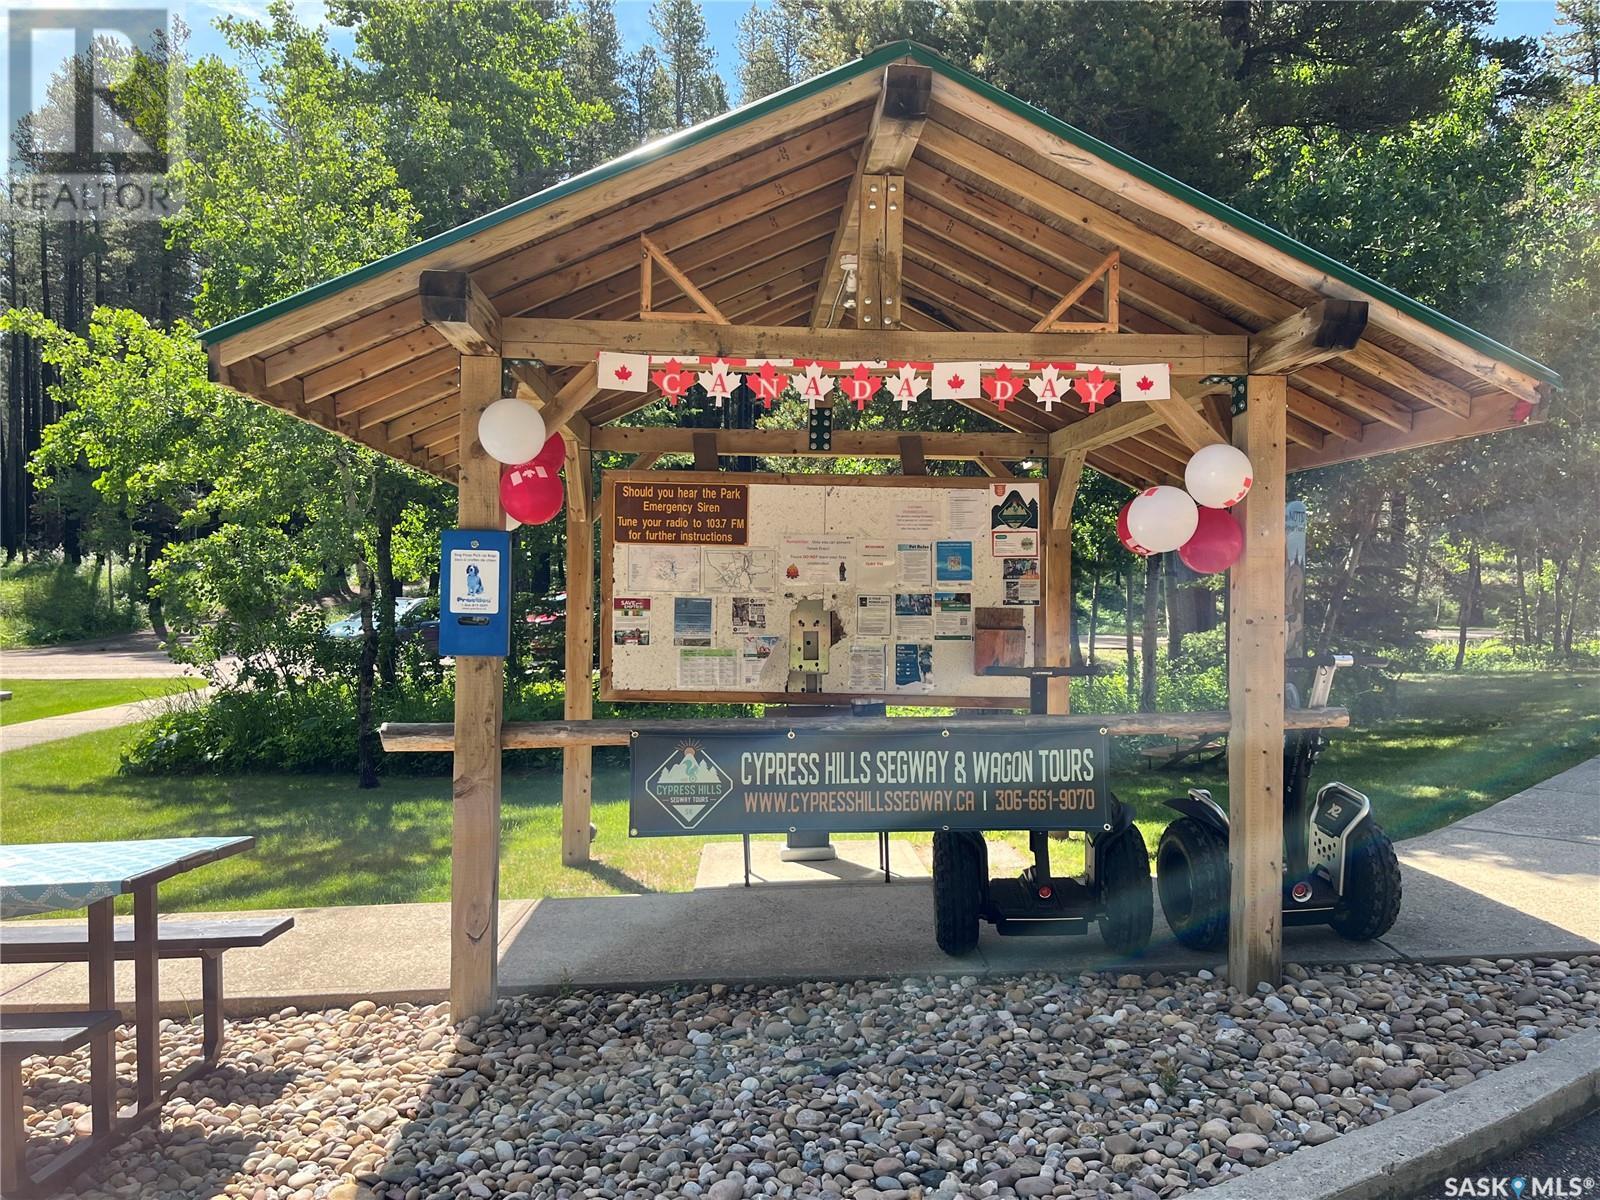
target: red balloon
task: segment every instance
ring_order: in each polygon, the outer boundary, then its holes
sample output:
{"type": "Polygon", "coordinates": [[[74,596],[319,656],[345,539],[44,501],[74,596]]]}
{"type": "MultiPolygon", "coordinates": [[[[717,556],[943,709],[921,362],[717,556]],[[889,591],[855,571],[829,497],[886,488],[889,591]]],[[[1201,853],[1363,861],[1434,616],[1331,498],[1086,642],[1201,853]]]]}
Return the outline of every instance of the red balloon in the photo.
{"type": "Polygon", "coordinates": [[[1241,556],[1244,548],[1244,533],[1237,519],[1228,510],[1199,506],[1199,521],[1195,534],[1178,552],[1181,561],[1192,570],[1200,574],[1220,573],[1235,564],[1241,556]]]}
{"type": "Polygon", "coordinates": [[[537,465],[537,460],[519,466],[507,467],[501,472],[500,491],[502,506],[507,513],[526,525],[541,525],[553,519],[562,509],[564,501],[564,488],[559,474],[537,465]]]}
{"type": "Polygon", "coordinates": [[[1116,530],[1118,539],[1125,548],[1134,554],[1144,557],[1149,556],[1151,552],[1134,541],[1130,532],[1128,522],[1128,513],[1132,503],[1131,499],[1119,511],[1116,530]]]}
{"type": "Polygon", "coordinates": [[[552,474],[560,471],[564,464],[566,448],[564,437],[558,431],[549,437],[539,452],[531,461],[531,465],[542,466],[552,474]]]}

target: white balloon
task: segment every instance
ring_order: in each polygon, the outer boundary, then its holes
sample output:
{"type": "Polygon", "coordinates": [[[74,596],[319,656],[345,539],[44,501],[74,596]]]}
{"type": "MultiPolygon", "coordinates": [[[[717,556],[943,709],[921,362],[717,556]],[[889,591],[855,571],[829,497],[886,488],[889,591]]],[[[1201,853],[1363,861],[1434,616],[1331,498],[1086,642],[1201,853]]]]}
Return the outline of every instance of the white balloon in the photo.
{"type": "Polygon", "coordinates": [[[1177,550],[1194,535],[1199,519],[1198,508],[1189,494],[1182,489],[1170,486],[1155,486],[1147,489],[1133,500],[1128,510],[1127,523],[1132,540],[1153,554],[1177,550]]]}
{"type": "Polygon", "coordinates": [[[1253,470],[1251,462],[1244,452],[1230,445],[1219,443],[1201,448],[1192,456],[1185,470],[1185,487],[1197,505],[1213,508],[1229,508],[1243,499],[1251,487],[1253,470]]]}
{"type": "Polygon", "coordinates": [[[545,424],[539,412],[530,405],[516,398],[508,397],[496,401],[485,409],[479,419],[478,436],[484,450],[494,459],[506,465],[519,465],[534,459],[546,441],[545,424]]]}

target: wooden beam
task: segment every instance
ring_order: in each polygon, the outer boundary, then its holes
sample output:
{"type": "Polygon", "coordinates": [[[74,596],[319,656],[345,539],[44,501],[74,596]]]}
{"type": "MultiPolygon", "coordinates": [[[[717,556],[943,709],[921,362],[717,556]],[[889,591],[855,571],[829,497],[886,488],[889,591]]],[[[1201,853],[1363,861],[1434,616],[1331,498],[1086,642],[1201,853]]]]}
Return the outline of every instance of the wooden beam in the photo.
{"type": "Polygon", "coordinates": [[[1138,435],[1165,423],[1162,414],[1146,402],[1124,403],[1120,402],[1081,419],[1051,434],[1049,441],[1051,457],[1057,457],[1073,452],[1094,450],[1138,435]]]}
{"type": "Polygon", "coordinates": [[[1234,511],[1246,531],[1243,556],[1229,573],[1229,692],[1232,717],[1228,742],[1231,893],[1227,980],[1240,994],[1251,995],[1262,981],[1276,988],[1282,972],[1283,836],[1283,759],[1286,632],[1284,592],[1286,557],[1285,510],[1285,439],[1286,387],[1282,376],[1250,376],[1246,412],[1233,420],[1234,443],[1251,458],[1254,479],[1249,495],[1234,511]]]}
{"type": "Polygon", "coordinates": [[[1015,474],[1005,462],[998,458],[990,456],[981,456],[975,460],[984,473],[992,478],[1007,479],[1012,479],[1016,478],[1015,474]]]}
{"type": "Polygon", "coordinates": [[[715,430],[691,430],[694,461],[694,469],[702,471],[715,471],[719,469],[718,435],[715,430]]]}
{"type": "Polygon", "coordinates": [[[646,452],[637,454],[629,466],[629,470],[643,471],[654,469],[663,455],[658,452],[646,452]]]}
{"type": "MultiPolygon", "coordinates": [[[[1071,515],[1086,455],[1079,451],[1049,462],[1047,492],[1049,515],[1042,546],[1044,589],[1042,619],[1044,635],[1041,662],[1044,666],[1070,667],[1072,648],[1073,568],[1071,515]]],[[[1047,709],[1052,715],[1070,712],[1070,679],[1051,678],[1047,686],[1047,709]]]]}
{"type": "Polygon", "coordinates": [[[423,270],[418,276],[418,291],[423,319],[463,355],[474,356],[498,355],[500,340],[500,313],[466,271],[423,270]]]}
{"type": "Polygon", "coordinates": [[[547,435],[558,431],[582,411],[587,404],[599,393],[597,364],[592,358],[563,386],[541,413],[545,424],[547,435]]]}
{"type": "Polygon", "coordinates": [[[1355,348],[1366,328],[1368,305],[1363,301],[1325,299],[1301,310],[1250,337],[1250,372],[1257,375],[1292,374],[1305,367],[1342,355],[1355,348]]]}
{"type": "Polygon", "coordinates": [[[857,262],[856,323],[862,329],[895,329],[900,323],[903,252],[903,213],[904,179],[896,175],[870,175],[863,178],[859,199],[857,262]]]}
{"type": "Polygon", "coordinates": [[[1196,409],[1189,400],[1174,391],[1170,398],[1161,400],[1150,400],[1143,402],[1151,405],[1178,439],[1190,450],[1197,450],[1223,441],[1222,437],[1196,409]]]}
{"type": "Polygon", "coordinates": [[[1459,419],[1439,409],[1424,409],[1415,414],[1414,424],[1405,431],[1374,425],[1368,426],[1360,442],[1329,443],[1320,449],[1296,446],[1289,451],[1289,469],[1296,471],[1398,451],[1445,443],[1463,438],[1517,428],[1530,422],[1520,421],[1516,410],[1520,401],[1504,394],[1492,394],[1475,398],[1469,418],[1459,419]]]}
{"type": "MultiPolygon", "coordinates": [[[[717,430],[718,454],[762,456],[846,457],[896,459],[901,456],[901,433],[891,430],[836,430],[832,439],[832,449],[825,452],[811,450],[805,429],[717,430]]],[[[922,432],[918,434],[925,459],[960,460],[989,457],[1013,460],[1044,457],[1048,452],[1047,436],[1003,431],[974,431],[970,432],[922,432]]],[[[593,429],[591,447],[596,450],[648,454],[693,454],[695,429],[680,427],[598,425],[593,429]]]]}
{"type": "Polygon", "coordinates": [[[1118,324],[1113,320],[1115,291],[1112,276],[1120,261],[1120,251],[1112,250],[1095,268],[1086,274],[1080,282],[1055,303],[1033,327],[1034,332],[1042,332],[1057,327],[1062,318],[1089,290],[1097,282],[1103,282],[1106,293],[1106,319],[1095,328],[1103,331],[1116,332],[1118,324]]]}
{"type": "MultiPolygon", "coordinates": [[[[793,720],[768,716],[685,720],[643,718],[505,723],[501,739],[506,750],[630,745],[637,730],[687,735],[718,733],[781,735],[793,728],[793,720]]],[[[1067,731],[1104,728],[1111,736],[1194,736],[1229,732],[1231,715],[1226,710],[1178,713],[1110,713],[1076,716],[961,716],[959,728],[971,732],[1015,731],[1044,737],[1067,731]]],[[[892,734],[948,728],[950,717],[852,717],[848,718],[806,718],[806,728],[822,732],[892,734]]],[[[454,727],[449,723],[387,723],[378,730],[386,752],[448,752],[454,748],[454,727]]],[[[1348,727],[1350,714],[1344,708],[1289,709],[1283,716],[1286,730],[1348,727]]]]}
{"type": "Polygon", "coordinates": [[[1175,375],[1243,374],[1248,342],[1243,336],[1191,334],[943,333],[825,329],[752,325],[715,326],[693,321],[673,322],[586,321],[542,318],[505,318],[502,323],[505,353],[510,357],[538,359],[552,366],[593,364],[600,351],[758,358],[797,357],[852,361],[898,360],[913,361],[1092,361],[1110,363],[1169,362],[1175,375]]]}
{"type": "MultiPolygon", "coordinates": [[[[568,501],[566,523],[566,617],[564,715],[568,721],[585,721],[593,714],[593,683],[595,588],[595,528],[591,510],[590,450],[579,448],[576,437],[567,439],[566,473],[568,501]]],[[[592,752],[588,746],[569,746],[563,749],[562,804],[562,858],[564,865],[579,865],[589,861],[593,771],[592,752]]]]}
{"type": "MultiPolygon", "coordinates": [[[[652,264],[659,266],[700,310],[704,316],[719,325],[730,324],[727,318],[717,307],[672,261],[669,256],[646,235],[641,233],[639,240],[641,251],[641,317],[657,317],[668,318],[668,314],[651,312],[651,282],[652,264]]],[[[670,319],[689,319],[692,314],[672,314],[670,319]]]]}
{"type": "Polygon", "coordinates": [[[899,437],[902,474],[910,476],[922,476],[927,474],[925,457],[921,436],[912,434],[903,434],[899,437]]]}
{"type": "MultiPolygon", "coordinates": [[[[461,733],[454,748],[451,891],[451,1011],[456,1021],[489,1013],[497,1001],[498,892],[500,849],[501,761],[500,731],[503,717],[504,658],[458,655],[455,670],[455,727],[461,733]]],[[[499,489],[500,468],[476,440],[480,414],[501,396],[501,359],[493,356],[463,356],[460,362],[462,399],[458,421],[461,452],[457,518],[461,528],[499,531],[505,527],[499,489]]]]}
{"type": "Polygon", "coordinates": [[[932,69],[914,64],[889,64],[881,78],[877,102],[859,156],[857,168],[826,259],[824,274],[813,303],[808,324],[813,328],[832,326],[844,312],[842,291],[845,277],[843,258],[857,244],[861,201],[866,176],[902,175],[911,160],[925,124],[932,85],[932,69]]]}
{"type": "Polygon", "coordinates": [[[1087,457],[1087,451],[1074,451],[1063,456],[1059,483],[1053,486],[1050,524],[1053,529],[1070,529],[1075,498],[1087,457]]]}

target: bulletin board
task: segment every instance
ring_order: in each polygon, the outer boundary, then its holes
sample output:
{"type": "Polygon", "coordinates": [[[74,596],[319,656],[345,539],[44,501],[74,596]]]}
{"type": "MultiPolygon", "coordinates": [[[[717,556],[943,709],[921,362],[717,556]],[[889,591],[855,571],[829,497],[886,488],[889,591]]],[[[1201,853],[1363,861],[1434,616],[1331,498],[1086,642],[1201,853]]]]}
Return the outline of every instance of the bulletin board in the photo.
{"type": "Polygon", "coordinates": [[[601,697],[608,700],[841,704],[857,699],[956,707],[1015,707],[1028,702],[1028,680],[982,675],[975,667],[976,620],[1021,622],[1028,664],[1042,643],[1048,506],[1045,481],[887,476],[761,475],[655,471],[607,473],[601,496],[601,697]],[[814,673],[818,691],[791,690],[791,627],[819,610],[826,614],[827,671],[814,673]]]}

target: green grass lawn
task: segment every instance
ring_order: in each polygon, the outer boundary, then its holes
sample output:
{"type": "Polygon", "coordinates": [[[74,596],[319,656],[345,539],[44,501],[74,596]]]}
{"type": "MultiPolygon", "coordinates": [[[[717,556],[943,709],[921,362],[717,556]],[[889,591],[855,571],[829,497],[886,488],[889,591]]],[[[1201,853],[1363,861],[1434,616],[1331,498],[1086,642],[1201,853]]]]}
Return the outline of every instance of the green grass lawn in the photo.
{"type": "MultiPolygon", "coordinates": [[[[390,778],[376,791],[360,792],[346,776],[255,776],[227,778],[135,779],[116,775],[117,754],[131,730],[124,728],[6,753],[0,764],[0,834],[8,842],[252,833],[261,840],[255,852],[176,878],[162,887],[164,908],[197,910],[446,900],[449,892],[449,780],[390,778]]],[[[1459,819],[1600,752],[1600,672],[1542,672],[1408,678],[1401,686],[1401,716],[1371,728],[1339,732],[1313,783],[1340,779],[1372,795],[1379,820],[1400,839],[1459,819]]],[[[625,769],[599,766],[595,778],[596,861],[582,869],[560,863],[560,774],[556,769],[506,773],[501,893],[508,898],[690,889],[693,885],[701,838],[628,839],[625,769]]],[[[1225,799],[1224,771],[1185,777],[1129,765],[1112,782],[1119,796],[1136,807],[1139,826],[1152,849],[1169,816],[1160,802],[1190,786],[1208,786],[1225,799]]],[[[1071,869],[1078,842],[1053,850],[1053,861],[1071,869]]],[[[1024,834],[1001,835],[1022,845],[1024,834]]]]}
{"type": "Polygon", "coordinates": [[[204,686],[204,680],[190,677],[162,677],[158,678],[37,680],[26,679],[0,682],[0,687],[13,693],[12,698],[0,704],[0,725],[12,725],[32,720],[179,693],[204,686]]]}

